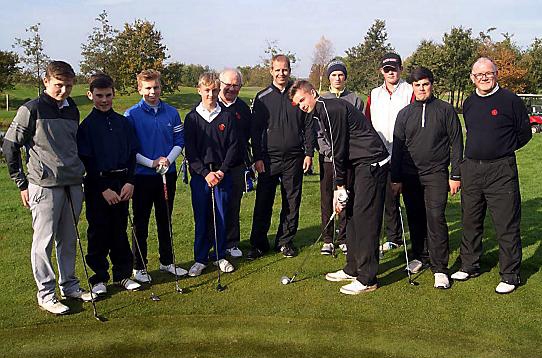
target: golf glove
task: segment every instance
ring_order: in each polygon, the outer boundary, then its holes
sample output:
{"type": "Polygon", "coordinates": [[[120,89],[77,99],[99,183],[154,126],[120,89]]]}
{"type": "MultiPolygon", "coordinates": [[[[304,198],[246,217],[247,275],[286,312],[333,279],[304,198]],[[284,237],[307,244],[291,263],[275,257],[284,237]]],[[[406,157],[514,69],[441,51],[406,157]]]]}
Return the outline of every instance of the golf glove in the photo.
{"type": "Polygon", "coordinates": [[[156,172],[161,175],[166,174],[169,168],[168,166],[158,165],[160,166],[156,167],[156,172]]]}
{"type": "Polygon", "coordinates": [[[334,192],[333,204],[335,209],[339,204],[343,210],[345,208],[348,201],[348,193],[346,189],[342,188],[343,189],[336,189],[334,192]]]}

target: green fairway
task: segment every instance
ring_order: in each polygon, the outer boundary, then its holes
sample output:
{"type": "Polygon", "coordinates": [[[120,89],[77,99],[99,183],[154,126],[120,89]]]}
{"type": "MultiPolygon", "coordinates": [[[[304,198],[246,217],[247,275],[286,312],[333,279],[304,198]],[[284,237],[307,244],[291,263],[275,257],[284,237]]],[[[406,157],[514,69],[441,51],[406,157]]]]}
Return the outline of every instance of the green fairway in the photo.
{"type": "MultiPolygon", "coordinates": [[[[404,251],[392,250],[381,261],[378,291],[356,296],[339,294],[340,283],[329,283],[324,278],[324,273],[342,268],[345,256],[320,256],[318,246],[310,246],[320,233],[318,175],[305,176],[299,230],[294,243],[301,249],[298,257],[288,259],[274,253],[255,261],[233,260],[236,272],[222,275],[225,292],[216,292],[216,268],[211,265],[200,277],[179,279],[185,294],[176,294],[173,277],[159,272],[155,223],[151,220],[149,240],[149,271],[153,278],[152,291],[161,297],[160,303],[151,301],[148,285],[140,292],[126,292],[109,284],[107,297],[97,302],[98,312],[109,320],[102,324],[93,318],[91,304],[65,300],[74,313],[57,318],[38,309],[30,263],[32,235],[30,212],[21,206],[18,190],[8,176],[5,163],[0,164],[0,272],[2,280],[0,303],[0,357],[306,357],[415,357],[419,358],[454,357],[524,357],[529,358],[542,357],[542,289],[541,280],[542,248],[540,244],[542,201],[539,178],[542,135],[534,135],[533,140],[517,154],[522,192],[523,285],[510,295],[499,296],[493,291],[499,281],[498,248],[489,217],[486,221],[481,277],[466,282],[455,283],[449,291],[433,289],[433,274],[428,270],[414,277],[421,283],[418,287],[409,285],[404,270],[404,251]],[[291,276],[308,254],[308,259],[296,282],[283,286],[279,281],[283,275],[291,276]]],[[[174,240],[178,263],[186,269],[193,263],[193,220],[189,187],[178,180],[173,217],[174,240]]],[[[461,234],[460,201],[457,195],[449,200],[447,213],[451,242],[450,266],[455,271],[461,234]]],[[[255,194],[251,192],[244,196],[241,215],[242,251],[247,252],[255,194]]],[[[176,106],[183,116],[199,99],[194,89],[185,88],[179,93],[164,96],[165,100],[176,106]]],[[[73,93],[84,118],[91,107],[81,86],[77,86],[73,93]]],[[[115,107],[121,113],[139,99],[138,95],[116,98],[115,107]]],[[[271,243],[277,228],[280,199],[277,195],[269,238],[271,243]]],[[[15,112],[2,110],[0,114],[0,129],[5,129],[15,112]]],[[[79,226],[83,244],[86,249],[86,222],[83,212],[79,226]]],[[[82,286],[87,288],[81,259],[78,255],[77,267],[82,286]]],[[[247,101],[255,95],[257,89],[243,89],[241,96],[247,101]]]]}

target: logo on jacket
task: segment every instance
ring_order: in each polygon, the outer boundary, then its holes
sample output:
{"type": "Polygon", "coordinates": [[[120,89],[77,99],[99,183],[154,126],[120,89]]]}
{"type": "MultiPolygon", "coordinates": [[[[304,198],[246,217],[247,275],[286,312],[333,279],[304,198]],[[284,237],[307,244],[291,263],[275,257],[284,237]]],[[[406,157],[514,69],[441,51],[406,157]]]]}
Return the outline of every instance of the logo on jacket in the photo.
{"type": "Polygon", "coordinates": [[[493,116],[497,116],[498,114],[498,113],[497,109],[492,109],[491,111],[491,115],[493,116]]]}
{"type": "Polygon", "coordinates": [[[225,129],[225,124],[221,123],[218,127],[219,131],[223,132],[225,129]]]}
{"type": "Polygon", "coordinates": [[[241,116],[239,112],[237,112],[235,113],[237,120],[240,120],[241,118],[241,116]]]}

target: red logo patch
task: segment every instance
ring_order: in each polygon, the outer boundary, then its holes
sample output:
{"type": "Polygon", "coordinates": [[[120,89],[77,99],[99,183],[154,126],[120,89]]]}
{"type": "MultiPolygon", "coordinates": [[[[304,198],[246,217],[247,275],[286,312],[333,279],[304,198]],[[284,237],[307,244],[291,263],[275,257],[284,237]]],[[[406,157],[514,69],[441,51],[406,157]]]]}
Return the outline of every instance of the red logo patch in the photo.
{"type": "Polygon", "coordinates": [[[221,123],[218,127],[219,131],[223,132],[225,129],[225,124],[221,123]]]}
{"type": "Polygon", "coordinates": [[[497,116],[498,114],[498,113],[497,109],[492,109],[491,114],[493,116],[497,116]]]}
{"type": "Polygon", "coordinates": [[[236,111],[236,116],[237,120],[240,120],[241,119],[241,115],[237,112],[236,111]]]}

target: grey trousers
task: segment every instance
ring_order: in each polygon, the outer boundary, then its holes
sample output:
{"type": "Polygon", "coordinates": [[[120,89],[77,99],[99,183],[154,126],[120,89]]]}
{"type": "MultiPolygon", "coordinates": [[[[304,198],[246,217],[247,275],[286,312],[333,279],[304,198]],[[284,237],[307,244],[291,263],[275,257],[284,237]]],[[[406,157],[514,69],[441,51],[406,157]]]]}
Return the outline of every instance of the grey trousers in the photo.
{"type": "MultiPolygon", "coordinates": [[[[56,280],[51,260],[53,241],[55,245],[59,277],[59,285],[62,295],[79,290],[79,282],[75,275],[76,244],[76,236],[70,204],[67,198],[65,187],[55,187],[47,188],[32,184],[28,185],[30,208],[32,215],[33,239],[31,253],[31,260],[33,273],[38,289],[37,295],[38,303],[48,302],[55,296],[56,280]]],[[[69,186],[77,221],[82,208],[83,193],[81,184],[69,186]]]]}

